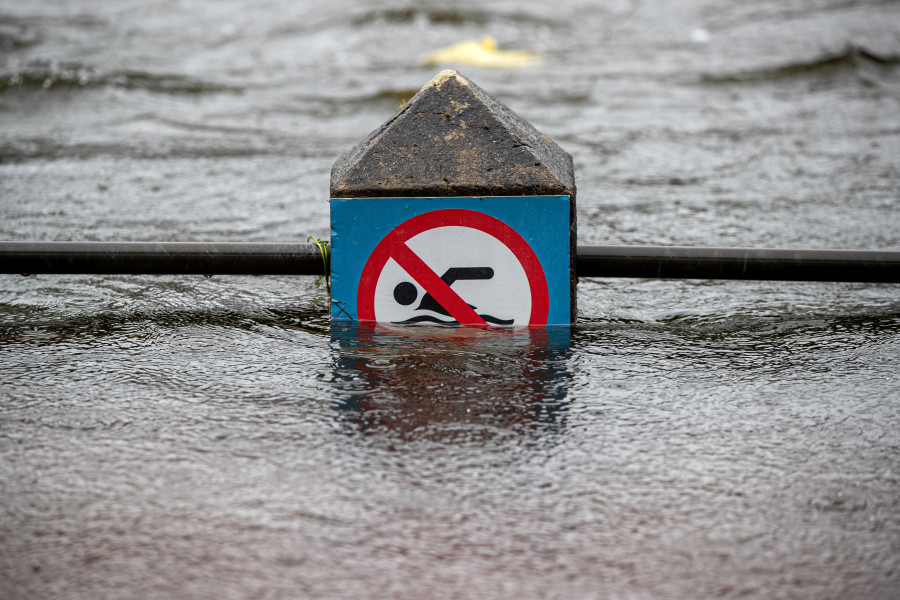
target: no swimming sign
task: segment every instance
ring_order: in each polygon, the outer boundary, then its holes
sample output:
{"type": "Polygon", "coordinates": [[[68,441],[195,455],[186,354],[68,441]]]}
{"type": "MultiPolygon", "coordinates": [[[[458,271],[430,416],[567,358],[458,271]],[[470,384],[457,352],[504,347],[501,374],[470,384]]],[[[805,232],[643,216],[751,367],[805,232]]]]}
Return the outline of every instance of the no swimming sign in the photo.
{"type": "Polygon", "coordinates": [[[332,241],[332,319],[401,324],[465,325],[479,327],[502,326],[537,326],[569,323],[570,313],[570,200],[568,196],[406,198],[336,198],[331,200],[332,241]]]}

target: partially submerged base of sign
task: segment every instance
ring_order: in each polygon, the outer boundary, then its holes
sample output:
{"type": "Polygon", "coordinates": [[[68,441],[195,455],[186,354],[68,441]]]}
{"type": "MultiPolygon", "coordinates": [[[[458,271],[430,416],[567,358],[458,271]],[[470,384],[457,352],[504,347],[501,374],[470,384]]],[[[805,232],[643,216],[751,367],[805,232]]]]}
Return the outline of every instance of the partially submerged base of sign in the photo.
{"type": "Polygon", "coordinates": [[[486,328],[568,324],[575,318],[575,244],[576,236],[574,171],[571,157],[550,139],[456,71],[442,71],[418,93],[394,117],[334,163],[331,179],[333,318],[398,324],[463,325],[486,328]]]}
{"type": "Polygon", "coordinates": [[[384,198],[375,203],[368,199],[333,199],[331,204],[332,226],[332,318],[397,324],[464,325],[479,327],[503,326],[514,327],[569,323],[569,257],[565,251],[569,240],[569,198],[565,196],[510,197],[384,198]]]}
{"type": "Polygon", "coordinates": [[[472,336],[456,335],[475,330],[463,328],[406,327],[401,328],[340,321],[331,327],[333,376],[341,390],[341,400],[334,405],[346,421],[370,433],[414,434],[420,437],[427,430],[429,439],[454,443],[480,436],[505,436],[504,428],[511,428],[518,435],[545,431],[565,424],[565,406],[570,380],[567,364],[570,326],[548,327],[531,330],[477,332],[472,336]],[[473,364],[472,355],[482,358],[473,364]]]}

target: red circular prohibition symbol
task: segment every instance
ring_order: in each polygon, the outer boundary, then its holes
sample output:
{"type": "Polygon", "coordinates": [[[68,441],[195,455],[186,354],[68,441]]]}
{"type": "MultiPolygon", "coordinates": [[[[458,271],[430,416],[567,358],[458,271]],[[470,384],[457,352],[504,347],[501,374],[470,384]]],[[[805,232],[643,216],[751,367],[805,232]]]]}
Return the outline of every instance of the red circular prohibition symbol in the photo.
{"type": "MultiPolygon", "coordinates": [[[[496,218],[480,212],[464,209],[442,209],[425,213],[409,219],[396,227],[379,242],[368,259],[362,271],[357,293],[357,313],[360,321],[375,322],[376,318],[374,305],[376,284],[388,260],[400,255],[407,257],[406,261],[417,260],[424,266],[436,287],[443,283],[406,245],[406,241],[419,234],[439,227],[458,226],[478,230],[494,237],[510,249],[523,268],[529,284],[531,295],[531,310],[528,326],[546,326],[549,309],[549,294],[545,274],[538,258],[526,241],[510,226],[496,218]]],[[[470,326],[489,327],[472,311],[472,319],[456,318],[461,324],[470,326]]],[[[452,291],[452,296],[460,302],[460,311],[465,311],[469,307],[452,291]]],[[[452,312],[452,308],[444,306],[452,312]]]]}

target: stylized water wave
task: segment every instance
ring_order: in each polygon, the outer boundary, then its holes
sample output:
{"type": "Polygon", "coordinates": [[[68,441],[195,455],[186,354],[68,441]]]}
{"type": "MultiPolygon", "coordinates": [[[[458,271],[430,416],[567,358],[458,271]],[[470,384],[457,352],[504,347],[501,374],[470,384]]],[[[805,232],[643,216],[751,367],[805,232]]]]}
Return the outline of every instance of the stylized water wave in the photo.
{"type": "MultiPolygon", "coordinates": [[[[394,324],[406,324],[429,323],[444,325],[451,325],[453,326],[461,324],[458,321],[454,320],[445,321],[431,315],[419,315],[394,324]]],[[[490,315],[480,314],[479,316],[486,322],[492,324],[506,326],[514,324],[514,319],[505,320],[494,317],[490,315]]]]}

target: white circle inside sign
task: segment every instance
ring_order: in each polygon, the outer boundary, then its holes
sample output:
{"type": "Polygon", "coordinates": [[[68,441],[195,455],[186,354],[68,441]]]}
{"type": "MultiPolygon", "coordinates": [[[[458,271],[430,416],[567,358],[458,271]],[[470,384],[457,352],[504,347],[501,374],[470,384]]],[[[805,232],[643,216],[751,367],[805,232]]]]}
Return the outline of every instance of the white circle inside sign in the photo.
{"type": "MultiPolygon", "coordinates": [[[[498,239],[480,230],[462,226],[445,226],[427,230],[407,240],[406,245],[440,277],[452,268],[489,268],[494,271],[490,279],[464,279],[453,282],[450,287],[490,325],[524,326],[529,324],[532,303],[530,286],[525,270],[511,250],[498,239]]],[[[389,323],[419,322],[430,325],[456,323],[453,317],[422,307],[422,302],[428,292],[391,257],[386,263],[377,281],[374,296],[374,308],[377,321],[389,323]],[[415,285],[415,299],[410,303],[403,305],[395,298],[395,288],[404,283],[415,285]]]]}

